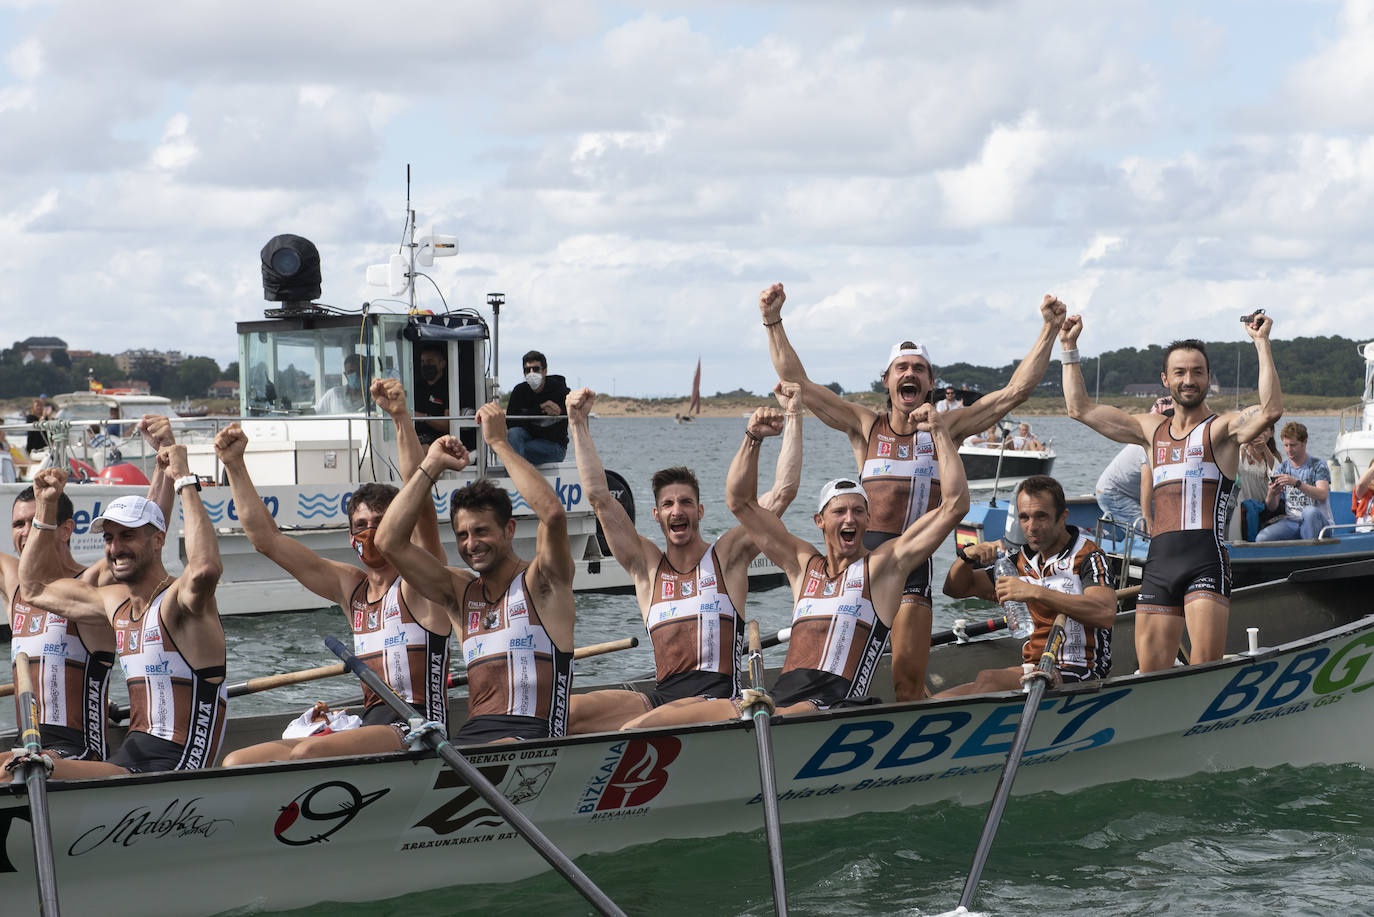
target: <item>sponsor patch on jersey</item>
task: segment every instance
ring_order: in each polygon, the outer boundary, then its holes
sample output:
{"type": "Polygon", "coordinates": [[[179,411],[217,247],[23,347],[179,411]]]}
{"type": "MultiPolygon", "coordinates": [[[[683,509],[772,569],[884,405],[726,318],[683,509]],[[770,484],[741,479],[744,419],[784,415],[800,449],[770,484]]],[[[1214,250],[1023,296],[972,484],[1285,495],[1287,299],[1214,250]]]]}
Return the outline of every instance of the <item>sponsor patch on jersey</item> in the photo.
{"type": "Polygon", "coordinates": [[[854,590],[862,588],[862,577],[856,577],[846,582],[844,587],[848,590],[854,590]]]}
{"type": "Polygon", "coordinates": [[[479,612],[469,612],[468,619],[467,630],[470,632],[478,630],[480,628],[481,616],[479,612]]]}
{"type": "Polygon", "coordinates": [[[814,573],[809,575],[802,595],[809,597],[814,597],[819,593],[820,587],[820,578],[814,573]]]}
{"type": "Polygon", "coordinates": [[[910,458],[911,452],[910,444],[899,444],[897,452],[897,457],[900,459],[906,459],[910,458]]]}
{"type": "Polygon", "coordinates": [[[822,591],[822,597],[830,597],[838,594],[839,588],[839,582],[832,580],[827,580],[822,591]]]}
{"type": "Polygon", "coordinates": [[[890,442],[880,440],[877,446],[877,455],[880,457],[888,457],[892,455],[892,443],[890,442]]]}
{"type": "Polygon", "coordinates": [[[370,630],[376,629],[378,625],[378,615],[376,609],[368,609],[366,617],[367,619],[367,628],[370,630]]]}
{"type": "Polygon", "coordinates": [[[699,587],[700,591],[704,591],[716,588],[716,578],[714,574],[710,574],[702,577],[699,583],[699,587]]]}
{"type": "Polygon", "coordinates": [[[690,597],[694,591],[694,585],[692,581],[687,580],[680,583],[680,593],[683,598],[690,597]]]}
{"type": "Polygon", "coordinates": [[[29,617],[28,633],[35,634],[41,631],[44,625],[43,615],[36,614],[29,617]]]}
{"type": "Polygon", "coordinates": [[[401,616],[401,610],[398,602],[395,604],[389,604],[384,607],[383,615],[383,619],[388,622],[401,616]]]}
{"type": "Polygon", "coordinates": [[[136,653],[139,648],[140,636],[138,630],[130,630],[128,633],[128,641],[129,651],[132,653],[136,653]]]}
{"type": "Polygon", "coordinates": [[[115,635],[116,637],[116,644],[117,652],[123,652],[125,640],[125,632],[122,630],[117,630],[115,635]]]}
{"type": "Polygon", "coordinates": [[[1162,464],[1168,460],[1168,446],[1161,445],[1157,446],[1155,462],[1157,464],[1162,464]]]}
{"type": "Polygon", "coordinates": [[[675,587],[675,583],[671,581],[664,581],[662,587],[661,598],[670,600],[676,597],[675,587]]]}
{"type": "Polygon", "coordinates": [[[519,617],[528,615],[528,609],[525,601],[522,599],[511,604],[507,608],[507,615],[511,618],[519,617]]]}
{"type": "Polygon", "coordinates": [[[1175,448],[1170,451],[1170,462],[1179,462],[1182,458],[1182,449],[1175,448]]]}
{"type": "Polygon", "coordinates": [[[22,632],[24,627],[27,616],[24,612],[13,612],[12,619],[12,630],[15,632],[22,632]]]}
{"type": "Polygon", "coordinates": [[[150,627],[144,633],[144,644],[161,643],[160,627],[150,627]]]}
{"type": "Polygon", "coordinates": [[[918,442],[917,444],[916,451],[917,455],[932,455],[935,451],[933,442],[918,442]]]}
{"type": "Polygon", "coordinates": [[[355,608],[353,611],[353,630],[358,631],[362,629],[363,621],[363,613],[361,609],[355,608]]]}

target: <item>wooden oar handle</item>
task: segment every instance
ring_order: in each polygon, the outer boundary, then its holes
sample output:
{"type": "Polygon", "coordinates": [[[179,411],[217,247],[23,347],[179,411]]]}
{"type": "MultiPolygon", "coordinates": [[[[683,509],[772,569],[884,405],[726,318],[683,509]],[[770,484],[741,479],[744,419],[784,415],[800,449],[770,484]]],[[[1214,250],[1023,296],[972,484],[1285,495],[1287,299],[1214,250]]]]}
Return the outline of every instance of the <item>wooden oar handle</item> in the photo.
{"type": "Polygon", "coordinates": [[[12,682],[8,684],[0,685],[0,698],[11,696],[15,693],[15,686],[12,682]]]}
{"type": "Polygon", "coordinates": [[[229,685],[227,689],[228,696],[232,697],[261,692],[283,686],[302,683],[344,674],[347,670],[343,664],[339,663],[299,671],[253,678],[243,682],[229,685]]]}
{"type": "Polygon", "coordinates": [[[581,659],[637,647],[639,643],[639,637],[630,637],[617,640],[583,646],[575,648],[573,655],[574,659],[581,659]]]}
{"type": "Polygon", "coordinates": [[[1118,600],[1129,598],[1138,594],[1141,588],[1140,584],[1115,590],[1115,595],[1118,600]]]}
{"type": "Polygon", "coordinates": [[[753,653],[761,652],[762,647],[761,642],[759,625],[757,620],[749,620],[747,627],[747,635],[749,651],[753,653]]]}

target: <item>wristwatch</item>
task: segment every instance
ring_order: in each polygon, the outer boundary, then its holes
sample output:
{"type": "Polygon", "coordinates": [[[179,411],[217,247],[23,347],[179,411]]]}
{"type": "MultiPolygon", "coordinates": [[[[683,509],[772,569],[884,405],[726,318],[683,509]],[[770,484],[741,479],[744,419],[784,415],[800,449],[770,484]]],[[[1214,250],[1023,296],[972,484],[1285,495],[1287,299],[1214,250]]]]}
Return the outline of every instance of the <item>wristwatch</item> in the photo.
{"type": "Polygon", "coordinates": [[[964,547],[956,542],[956,555],[958,559],[972,566],[977,566],[976,562],[966,554],[964,547]]]}
{"type": "Polygon", "coordinates": [[[189,474],[176,478],[174,482],[174,492],[179,495],[183,488],[193,486],[198,492],[202,490],[202,486],[199,477],[194,474],[189,474]]]}

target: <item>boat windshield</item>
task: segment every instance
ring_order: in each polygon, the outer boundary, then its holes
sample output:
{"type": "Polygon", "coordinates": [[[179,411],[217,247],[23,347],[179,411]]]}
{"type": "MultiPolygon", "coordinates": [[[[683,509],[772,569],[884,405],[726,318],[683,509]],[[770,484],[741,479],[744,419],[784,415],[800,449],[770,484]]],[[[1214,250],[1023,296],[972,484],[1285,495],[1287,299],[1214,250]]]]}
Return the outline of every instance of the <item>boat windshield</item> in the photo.
{"type": "Polygon", "coordinates": [[[246,412],[253,415],[276,414],[348,414],[364,410],[367,387],[372,376],[360,351],[357,325],[353,327],[261,330],[240,335],[240,353],[243,368],[243,398],[246,412]]]}

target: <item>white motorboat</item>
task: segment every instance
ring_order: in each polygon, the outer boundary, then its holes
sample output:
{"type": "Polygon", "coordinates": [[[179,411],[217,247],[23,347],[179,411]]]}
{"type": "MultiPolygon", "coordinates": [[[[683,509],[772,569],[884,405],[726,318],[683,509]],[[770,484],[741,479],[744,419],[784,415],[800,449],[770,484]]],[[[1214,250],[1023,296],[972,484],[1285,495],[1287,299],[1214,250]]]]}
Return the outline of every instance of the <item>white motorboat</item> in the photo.
{"type": "Polygon", "coordinates": [[[1340,419],[1340,431],[1337,437],[1332,459],[1333,489],[1352,490],[1358,478],[1374,459],[1374,342],[1367,342],[1357,347],[1365,362],[1365,377],[1361,403],[1341,411],[1340,419]]]}

